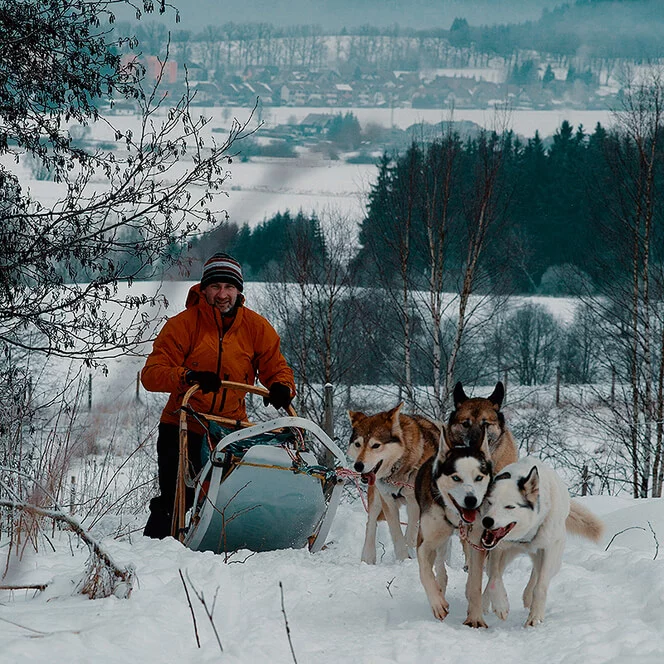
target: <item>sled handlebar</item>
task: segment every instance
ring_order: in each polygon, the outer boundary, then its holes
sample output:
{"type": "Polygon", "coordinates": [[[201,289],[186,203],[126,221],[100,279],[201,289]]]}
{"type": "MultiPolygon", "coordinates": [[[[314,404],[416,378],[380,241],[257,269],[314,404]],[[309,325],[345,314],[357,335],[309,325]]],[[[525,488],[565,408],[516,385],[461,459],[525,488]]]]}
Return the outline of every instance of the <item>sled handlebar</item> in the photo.
{"type": "MultiPolygon", "coordinates": [[[[230,381],[221,381],[220,390],[225,389],[231,389],[250,393],[265,397],[269,397],[269,391],[262,386],[252,385],[230,381]]],[[[186,407],[191,397],[201,387],[195,382],[184,395],[182,403],[182,407],[186,407]]],[[[285,409],[289,416],[298,416],[292,405],[290,405],[285,409]]]]}

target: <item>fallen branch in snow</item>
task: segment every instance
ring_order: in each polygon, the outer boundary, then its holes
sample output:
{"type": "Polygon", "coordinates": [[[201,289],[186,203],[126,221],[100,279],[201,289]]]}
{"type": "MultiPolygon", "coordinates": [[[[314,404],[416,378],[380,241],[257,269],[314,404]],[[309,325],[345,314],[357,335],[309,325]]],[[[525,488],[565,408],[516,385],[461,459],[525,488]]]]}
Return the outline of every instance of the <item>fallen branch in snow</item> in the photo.
{"type": "Polygon", "coordinates": [[[650,521],[647,522],[652,534],[655,541],[655,554],[653,558],[654,561],[657,558],[659,549],[659,544],[658,539],[650,521]]]}
{"type": "Polygon", "coordinates": [[[281,596],[281,605],[285,623],[286,631],[288,639],[293,660],[295,664],[297,664],[297,660],[295,654],[291,637],[289,625],[287,615],[285,609],[284,601],[283,586],[280,580],[279,584],[281,596]]]}
{"type": "Polygon", "coordinates": [[[34,638],[48,636],[55,634],[67,633],[72,634],[80,634],[80,630],[61,630],[57,632],[46,632],[29,627],[8,619],[0,617],[0,621],[7,623],[25,630],[30,632],[37,636],[33,637],[34,638]]]}
{"type": "Polygon", "coordinates": [[[0,506],[38,516],[49,518],[57,522],[65,523],[88,547],[90,551],[90,557],[86,574],[78,587],[79,592],[87,595],[92,599],[107,597],[112,594],[120,598],[128,598],[133,588],[134,580],[134,570],[130,567],[122,569],[115,563],[110,555],[101,546],[78,522],[74,517],[68,515],[59,509],[49,509],[30,504],[25,502],[0,499],[0,506]]]}
{"type": "Polygon", "coordinates": [[[48,584],[35,584],[13,585],[5,585],[0,585],[0,590],[6,590],[10,591],[19,590],[37,590],[41,591],[45,590],[48,586],[48,584]]]}
{"type": "MultiPolygon", "coordinates": [[[[630,530],[637,529],[647,532],[645,528],[640,526],[633,526],[624,529],[615,533],[605,548],[605,551],[607,551],[617,536],[626,532],[630,530]]],[[[653,560],[657,559],[659,548],[659,543],[655,532],[650,521],[647,522],[654,540],[655,542],[655,554],[653,560]]]]}
{"type": "Polygon", "coordinates": [[[199,650],[201,647],[198,631],[196,618],[195,613],[192,606],[188,589],[181,569],[179,569],[178,572],[184,587],[185,593],[191,614],[194,628],[195,636],[197,643],[199,650]]]}
{"type": "Polygon", "coordinates": [[[644,531],[645,533],[645,528],[637,526],[633,526],[624,529],[615,533],[605,548],[605,551],[608,551],[609,548],[617,536],[626,532],[633,529],[639,529],[644,531]]]}

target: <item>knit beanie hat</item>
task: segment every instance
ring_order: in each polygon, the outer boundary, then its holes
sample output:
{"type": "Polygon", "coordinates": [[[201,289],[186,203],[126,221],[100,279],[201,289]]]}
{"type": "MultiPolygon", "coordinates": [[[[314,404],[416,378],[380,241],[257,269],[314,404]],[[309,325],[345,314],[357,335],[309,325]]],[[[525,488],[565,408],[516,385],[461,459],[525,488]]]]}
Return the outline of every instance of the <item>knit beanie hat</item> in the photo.
{"type": "Polygon", "coordinates": [[[241,293],[243,290],[243,279],[241,266],[231,255],[222,252],[218,252],[211,257],[204,263],[201,284],[201,290],[211,283],[228,283],[234,285],[241,293]]]}

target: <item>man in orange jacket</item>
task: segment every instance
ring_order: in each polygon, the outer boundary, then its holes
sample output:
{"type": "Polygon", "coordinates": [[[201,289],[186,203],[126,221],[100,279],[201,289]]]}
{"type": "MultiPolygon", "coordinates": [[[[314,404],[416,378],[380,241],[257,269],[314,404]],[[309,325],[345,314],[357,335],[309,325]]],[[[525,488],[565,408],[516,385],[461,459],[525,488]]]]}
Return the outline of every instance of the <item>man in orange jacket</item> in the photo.
{"type": "MultiPolygon", "coordinates": [[[[215,253],[204,265],[201,282],[190,289],[184,311],[169,319],[157,337],[141,374],[141,382],[147,391],[169,392],[170,396],[160,419],[157,449],[160,495],[151,500],[149,517],[143,535],[160,539],[170,535],[178,468],[179,446],[179,410],[184,394],[195,382],[202,388],[194,394],[189,403],[196,412],[221,416],[240,421],[246,419],[245,395],[237,390],[220,390],[222,380],[254,385],[256,377],[270,391],[265,400],[277,408],[288,408],[295,393],[293,373],[280,350],[280,337],[265,318],[244,306],[242,270],[240,264],[227,253],[215,253]]],[[[189,458],[195,473],[201,469],[200,452],[203,436],[203,429],[189,417],[189,458]]],[[[187,508],[193,501],[193,491],[188,489],[187,508]]]]}

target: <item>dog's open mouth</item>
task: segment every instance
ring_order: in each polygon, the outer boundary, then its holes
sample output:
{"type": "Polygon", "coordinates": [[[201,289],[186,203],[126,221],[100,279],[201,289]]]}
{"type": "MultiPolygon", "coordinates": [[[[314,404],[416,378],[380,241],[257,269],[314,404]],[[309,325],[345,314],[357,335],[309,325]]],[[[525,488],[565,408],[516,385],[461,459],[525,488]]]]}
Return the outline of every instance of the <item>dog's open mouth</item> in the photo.
{"type": "Polygon", "coordinates": [[[361,473],[361,481],[366,484],[370,485],[374,485],[376,480],[376,474],[381,466],[384,460],[380,460],[372,470],[366,473],[361,473]]]}
{"type": "Polygon", "coordinates": [[[485,550],[489,550],[495,547],[513,528],[517,522],[513,522],[504,527],[491,530],[487,529],[484,529],[481,539],[481,543],[485,550]]]}
{"type": "Polygon", "coordinates": [[[463,522],[467,524],[471,524],[475,521],[478,514],[478,509],[475,508],[471,509],[461,507],[454,499],[451,495],[450,497],[453,503],[460,515],[463,522]]]}

